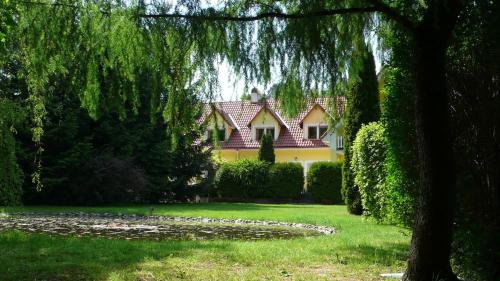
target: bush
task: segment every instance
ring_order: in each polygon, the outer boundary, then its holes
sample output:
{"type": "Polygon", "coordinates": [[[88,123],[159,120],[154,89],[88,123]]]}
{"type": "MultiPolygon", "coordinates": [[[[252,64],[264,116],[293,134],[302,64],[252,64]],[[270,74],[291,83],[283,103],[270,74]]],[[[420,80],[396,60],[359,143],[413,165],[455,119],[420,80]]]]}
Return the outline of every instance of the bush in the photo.
{"type": "Polygon", "coordinates": [[[376,122],[372,122],[362,127],[357,134],[353,147],[353,153],[351,169],[355,176],[354,180],[360,191],[364,213],[366,216],[371,216],[380,221],[386,216],[386,211],[385,204],[386,200],[385,191],[385,181],[387,173],[385,167],[386,147],[383,128],[381,124],[376,122]]]}
{"type": "Polygon", "coordinates": [[[304,179],[303,168],[301,164],[295,163],[276,163],[271,166],[269,172],[269,186],[266,195],[272,198],[283,199],[299,199],[304,186],[304,179]]]}
{"type": "Polygon", "coordinates": [[[234,162],[223,163],[216,174],[215,181],[215,185],[218,192],[221,197],[232,198],[252,198],[263,197],[268,187],[269,171],[269,164],[266,162],[253,159],[245,159],[234,162]]]}
{"type": "Polygon", "coordinates": [[[342,162],[314,162],[311,166],[307,174],[307,190],[315,201],[319,201],[338,204],[343,202],[341,193],[342,181],[342,162]]]}

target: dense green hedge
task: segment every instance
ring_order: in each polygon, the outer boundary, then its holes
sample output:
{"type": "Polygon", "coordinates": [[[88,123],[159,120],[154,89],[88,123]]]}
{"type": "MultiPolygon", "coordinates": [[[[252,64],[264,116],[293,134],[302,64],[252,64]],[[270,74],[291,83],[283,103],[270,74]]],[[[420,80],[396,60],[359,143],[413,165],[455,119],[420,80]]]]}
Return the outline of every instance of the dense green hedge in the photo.
{"type": "Polygon", "coordinates": [[[243,199],[260,198],[287,199],[298,199],[303,189],[304,183],[303,169],[301,165],[296,163],[277,163],[271,165],[264,161],[249,159],[245,159],[234,162],[223,163],[216,174],[215,181],[216,188],[220,196],[224,198],[239,198],[243,199]]]}
{"type": "Polygon", "coordinates": [[[382,221],[387,215],[387,192],[385,185],[387,174],[385,165],[386,151],[387,150],[384,135],[384,130],[381,123],[373,122],[362,126],[357,135],[353,145],[353,152],[351,165],[351,169],[355,177],[355,183],[359,188],[361,196],[363,209],[363,214],[367,216],[371,216],[380,221],[382,221]]]}
{"type": "Polygon", "coordinates": [[[307,189],[312,199],[318,201],[338,204],[339,203],[343,203],[341,192],[342,182],[342,162],[314,162],[311,166],[307,174],[307,189]]]}
{"type": "Polygon", "coordinates": [[[304,185],[304,178],[303,167],[298,163],[276,163],[270,167],[269,176],[269,182],[268,191],[267,195],[272,198],[283,199],[299,199],[303,189],[304,185]]]}
{"type": "Polygon", "coordinates": [[[269,164],[263,161],[251,159],[244,159],[239,161],[223,163],[216,174],[215,181],[216,188],[222,197],[233,198],[253,198],[262,197],[267,190],[269,175],[269,164]]]}

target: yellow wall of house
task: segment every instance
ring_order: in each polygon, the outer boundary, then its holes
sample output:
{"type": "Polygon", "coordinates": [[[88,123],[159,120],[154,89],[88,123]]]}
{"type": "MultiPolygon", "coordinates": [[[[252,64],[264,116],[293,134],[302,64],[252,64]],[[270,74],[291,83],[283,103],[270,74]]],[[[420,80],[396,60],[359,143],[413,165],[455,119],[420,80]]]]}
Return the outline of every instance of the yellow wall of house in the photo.
{"type": "MultiPolygon", "coordinates": [[[[275,149],[275,156],[276,162],[306,161],[336,161],[337,157],[334,152],[329,148],[303,149],[281,149],[277,148],[279,149],[275,149]]],[[[225,162],[230,161],[235,161],[239,159],[258,158],[258,149],[230,150],[214,150],[213,155],[217,160],[225,162]]]]}
{"type": "Polygon", "coordinates": [[[269,111],[270,110],[261,110],[251,123],[252,131],[252,138],[255,138],[255,132],[254,128],[257,127],[269,127],[273,126],[275,129],[275,138],[279,137],[281,127],[279,123],[275,118],[269,111]]]}
{"type": "Polygon", "coordinates": [[[208,121],[207,129],[209,130],[213,130],[216,127],[220,129],[223,127],[224,127],[225,131],[225,137],[226,141],[228,139],[230,135],[232,130],[228,123],[224,121],[224,118],[216,111],[211,115],[209,120],[208,121]],[[217,127],[216,125],[217,123],[217,127]]]}

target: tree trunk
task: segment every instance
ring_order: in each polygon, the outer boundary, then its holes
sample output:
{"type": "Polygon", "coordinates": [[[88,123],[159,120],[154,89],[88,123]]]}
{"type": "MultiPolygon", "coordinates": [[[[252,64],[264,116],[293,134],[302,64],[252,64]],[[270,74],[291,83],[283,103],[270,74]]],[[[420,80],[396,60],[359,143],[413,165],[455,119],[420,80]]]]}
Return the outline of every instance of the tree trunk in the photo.
{"type": "Polygon", "coordinates": [[[415,32],[415,60],[414,67],[416,83],[415,122],[417,132],[420,167],[420,187],[419,202],[412,239],[408,267],[403,279],[414,281],[449,280],[458,280],[451,270],[450,258],[452,235],[452,228],[455,200],[455,178],[449,108],[445,72],[445,64],[447,41],[442,35],[432,24],[420,26],[415,32]]]}

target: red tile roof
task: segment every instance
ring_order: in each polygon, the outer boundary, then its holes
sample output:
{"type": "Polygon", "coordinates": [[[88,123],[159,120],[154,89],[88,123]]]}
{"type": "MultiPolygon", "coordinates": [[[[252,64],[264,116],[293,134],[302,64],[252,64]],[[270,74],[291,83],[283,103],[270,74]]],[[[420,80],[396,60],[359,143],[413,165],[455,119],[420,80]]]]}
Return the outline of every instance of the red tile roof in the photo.
{"type": "MultiPolygon", "coordinates": [[[[283,111],[275,100],[269,100],[265,102],[257,103],[252,103],[249,101],[235,101],[214,103],[219,112],[223,112],[231,122],[235,122],[236,129],[233,129],[228,140],[220,143],[220,149],[254,149],[260,146],[259,142],[252,139],[252,131],[250,126],[247,126],[264,107],[268,107],[273,115],[280,123],[284,123],[281,128],[280,134],[274,144],[274,148],[307,148],[328,147],[329,145],[322,140],[311,140],[303,138],[303,130],[299,124],[315,105],[319,105],[324,109],[328,108],[329,98],[318,98],[308,102],[304,111],[293,118],[284,117],[283,111]]],[[[341,115],[345,108],[345,97],[337,97],[336,104],[337,115],[341,115]]],[[[212,112],[209,104],[205,108],[205,113],[203,120],[212,112]]]]}

